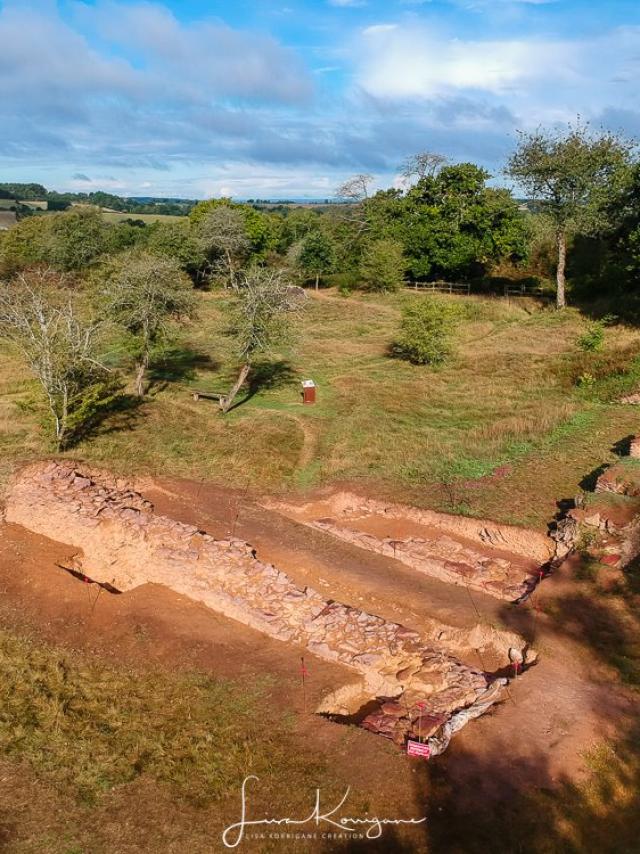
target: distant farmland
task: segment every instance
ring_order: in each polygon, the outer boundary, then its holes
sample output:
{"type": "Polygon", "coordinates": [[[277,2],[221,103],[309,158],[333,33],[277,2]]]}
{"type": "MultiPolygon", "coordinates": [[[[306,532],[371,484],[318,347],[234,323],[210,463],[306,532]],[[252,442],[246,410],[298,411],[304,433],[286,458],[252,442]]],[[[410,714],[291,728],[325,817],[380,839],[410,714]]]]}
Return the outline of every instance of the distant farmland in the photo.
{"type": "Polygon", "coordinates": [[[166,222],[184,220],[184,216],[161,214],[144,214],[123,212],[107,211],[102,211],[102,216],[106,222],[119,222],[131,219],[136,220],[140,220],[146,223],[150,223],[158,221],[166,222]]]}

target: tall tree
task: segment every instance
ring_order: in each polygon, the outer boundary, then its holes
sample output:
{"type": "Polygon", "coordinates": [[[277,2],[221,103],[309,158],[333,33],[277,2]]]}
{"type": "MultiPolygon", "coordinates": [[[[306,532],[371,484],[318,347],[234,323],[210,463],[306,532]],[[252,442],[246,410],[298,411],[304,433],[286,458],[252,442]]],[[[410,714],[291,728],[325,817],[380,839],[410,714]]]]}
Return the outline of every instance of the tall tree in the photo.
{"type": "Polygon", "coordinates": [[[0,337],[9,342],[20,352],[29,369],[45,391],[53,423],[55,439],[58,449],[66,447],[87,421],[113,398],[115,387],[108,382],[108,373],[97,357],[97,337],[99,323],[94,319],[84,317],[76,294],[68,287],[69,281],[65,276],[49,269],[38,269],[20,273],[10,282],[0,282],[0,337]]]}
{"type": "Polygon", "coordinates": [[[136,365],[135,388],[137,396],[144,396],[146,374],[155,348],[168,338],[175,324],[192,316],[195,310],[195,297],[191,281],[175,259],[134,252],[125,253],[110,260],[97,273],[97,295],[105,316],[128,333],[136,365]]]}
{"type": "Polygon", "coordinates": [[[316,290],[318,290],[320,277],[331,270],[335,263],[335,251],[331,238],[319,230],[310,233],[302,240],[297,258],[298,267],[307,275],[314,277],[316,290]]]}
{"type": "Polygon", "coordinates": [[[190,220],[194,226],[198,227],[209,214],[221,208],[226,208],[236,211],[243,218],[247,236],[250,242],[250,250],[252,258],[260,261],[265,259],[271,251],[277,249],[281,238],[282,218],[263,211],[244,203],[236,203],[228,198],[221,198],[202,201],[195,205],[189,215],[190,220]]]}
{"type": "Polygon", "coordinates": [[[369,189],[374,180],[373,175],[361,173],[351,177],[338,187],[336,191],[336,196],[351,202],[361,202],[369,197],[369,189]]]}
{"type": "Polygon", "coordinates": [[[596,233],[608,225],[610,203],[618,194],[628,174],[632,144],[618,135],[607,131],[593,133],[587,125],[579,123],[562,132],[542,129],[529,133],[521,133],[519,144],[509,160],[506,172],[554,222],[557,257],[556,283],[557,287],[557,308],[566,306],[566,261],[568,233],[573,230],[585,234],[596,233]]]}
{"type": "Polygon", "coordinates": [[[415,180],[419,181],[427,177],[434,177],[439,170],[447,163],[447,158],[443,155],[431,152],[425,151],[413,155],[407,158],[402,165],[402,176],[408,184],[415,180]]]}
{"type": "Polygon", "coordinates": [[[171,258],[177,261],[183,270],[195,278],[203,274],[207,261],[206,254],[197,233],[197,229],[193,227],[186,216],[178,220],[165,222],[159,221],[147,227],[148,234],[146,243],[146,247],[150,253],[171,258]]]}
{"type": "Polygon", "coordinates": [[[373,241],[367,246],[363,254],[360,265],[360,274],[362,282],[368,290],[383,292],[396,291],[402,286],[406,269],[406,260],[404,256],[402,244],[397,241],[388,238],[373,241]]]}
{"type": "Polygon", "coordinates": [[[629,179],[619,197],[613,200],[610,210],[610,214],[614,225],[612,233],[609,237],[609,263],[620,268],[615,277],[620,279],[623,286],[627,285],[637,288],[640,284],[640,163],[636,163],[630,171],[629,179]]]}
{"type": "Polygon", "coordinates": [[[505,258],[518,262],[526,253],[526,229],[523,215],[507,190],[486,187],[490,174],[470,162],[442,167],[434,176],[426,176],[405,193],[393,189],[379,192],[365,203],[370,234],[377,238],[393,238],[403,244],[407,260],[407,267],[414,278],[455,278],[470,279],[484,275],[492,264],[505,258]]]}
{"type": "Polygon", "coordinates": [[[227,412],[248,377],[257,356],[271,351],[275,347],[286,342],[290,335],[292,318],[300,311],[305,295],[303,290],[292,286],[283,270],[256,267],[240,273],[233,286],[234,296],[231,311],[231,328],[240,365],[237,378],[229,394],[220,399],[220,407],[223,412],[227,412]]]}
{"type": "Polygon", "coordinates": [[[80,207],[51,215],[51,227],[47,261],[57,269],[64,271],[82,270],[95,261],[104,249],[105,227],[100,211],[96,208],[88,207],[80,207]]]}
{"type": "Polygon", "coordinates": [[[19,222],[9,233],[3,247],[2,267],[5,272],[10,273],[37,264],[42,264],[60,271],[80,271],[91,265],[106,248],[105,237],[107,229],[98,210],[90,207],[78,207],[66,212],[32,216],[19,222]]]}

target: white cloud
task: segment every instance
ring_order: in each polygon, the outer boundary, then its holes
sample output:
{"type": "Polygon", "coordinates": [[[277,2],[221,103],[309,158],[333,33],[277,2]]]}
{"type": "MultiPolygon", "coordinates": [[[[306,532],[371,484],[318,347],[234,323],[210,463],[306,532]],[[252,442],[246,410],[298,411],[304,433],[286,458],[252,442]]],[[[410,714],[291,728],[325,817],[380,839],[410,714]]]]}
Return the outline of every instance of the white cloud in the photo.
{"type": "Polygon", "coordinates": [[[194,100],[204,100],[222,96],[293,103],[306,100],[312,93],[312,79],[298,55],[271,36],[232,28],[223,23],[203,20],[188,24],[181,23],[167,8],[156,3],[144,2],[124,4],[115,0],[98,0],[95,6],[75,5],[77,20],[85,27],[91,27],[102,39],[119,46],[124,52],[131,51],[138,62],[142,57],[145,73],[162,78],[168,93],[175,91],[194,100]]]}
{"type": "Polygon", "coordinates": [[[336,7],[361,7],[366,5],[366,0],[328,0],[329,4],[336,7]]]}
{"type": "Polygon", "coordinates": [[[378,34],[383,33],[390,32],[398,29],[398,24],[378,24],[369,26],[362,31],[365,36],[374,36],[378,34]]]}
{"type": "Polygon", "coordinates": [[[498,40],[464,40],[425,27],[403,24],[393,28],[371,27],[362,32],[356,51],[358,58],[355,80],[358,86],[372,98],[395,102],[463,97],[483,97],[516,113],[520,124],[575,120],[577,112],[586,117],[599,115],[604,109],[624,98],[638,104],[635,85],[640,71],[640,27],[621,27],[586,40],[552,39],[535,36],[498,40]]]}
{"type": "Polygon", "coordinates": [[[358,78],[360,85],[368,92],[379,97],[404,98],[440,96],[461,90],[479,90],[499,95],[540,79],[547,79],[552,73],[557,82],[574,79],[573,63],[577,49],[572,43],[537,39],[494,41],[472,41],[443,37],[427,29],[406,26],[378,25],[364,30],[364,48],[358,78]]]}
{"type": "Polygon", "coordinates": [[[328,196],[349,172],[371,172],[391,181],[405,156],[425,148],[441,151],[455,160],[474,160],[493,169],[503,162],[512,144],[514,127],[574,119],[577,115],[640,134],[640,103],[636,82],[640,77],[640,28],[622,27],[585,40],[542,38],[519,25],[508,29],[518,35],[504,39],[460,38],[419,24],[417,16],[390,21],[385,14],[364,29],[349,33],[337,45],[333,29],[323,44],[308,52],[317,68],[311,74],[297,54],[270,37],[229,27],[211,19],[182,24],[162,4],[105,0],[72,4],[71,24],[60,17],[56,0],[0,0],[0,125],[3,129],[0,169],[14,180],[38,180],[60,189],[81,181],[131,194],[201,196],[227,189],[233,196],[328,196]],[[354,68],[351,86],[331,71],[350,67],[354,68]],[[314,76],[320,97],[311,98],[314,76]]]}

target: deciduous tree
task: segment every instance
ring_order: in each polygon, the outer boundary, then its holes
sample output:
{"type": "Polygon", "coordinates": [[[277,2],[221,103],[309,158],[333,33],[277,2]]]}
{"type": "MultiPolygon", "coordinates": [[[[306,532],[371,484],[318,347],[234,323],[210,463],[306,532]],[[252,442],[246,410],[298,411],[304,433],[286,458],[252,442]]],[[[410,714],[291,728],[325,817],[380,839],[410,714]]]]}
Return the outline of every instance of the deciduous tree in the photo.
{"type": "Polygon", "coordinates": [[[231,328],[240,365],[237,378],[230,392],[219,401],[222,412],[227,412],[249,375],[257,355],[268,353],[288,340],[291,332],[291,320],[300,312],[305,296],[304,291],[292,285],[283,270],[256,267],[240,273],[233,286],[234,298],[231,310],[231,328]]]}
{"type": "Polygon", "coordinates": [[[565,275],[568,231],[573,230],[586,234],[594,234],[608,225],[610,202],[618,193],[628,174],[632,145],[616,134],[606,131],[593,134],[587,126],[579,123],[562,132],[542,129],[529,133],[521,133],[518,146],[508,162],[507,173],[540,207],[554,222],[557,257],[556,283],[557,287],[557,308],[566,306],[566,279],[565,275]]]}
{"type": "Polygon", "coordinates": [[[221,205],[213,209],[200,220],[197,227],[198,242],[204,254],[209,258],[214,270],[221,272],[225,278],[229,287],[233,286],[238,270],[247,259],[251,251],[251,242],[247,232],[245,220],[241,212],[237,208],[226,205],[221,205]]]}
{"type": "Polygon", "coordinates": [[[320,230],[310,232],[302,241],[297,258],[297,264],[304,274],[314,277],[316,290],[318,290],[320,277],[332,269],[335,263],[335,251],[332,240],[320,230]]]}
{"type": "Polygon", "coordinates": [[[369,290],[383,292],[393,291],[397,290],[402,286],[406,269],[406,261],[404,257],[402,244],[392,239],[384,238],[370,242],[364,251],[360,265],[360,274],[363,285],[369,290]]]}
{"type": "Polygon", "coordinates": [[[374,180],[374,176],[362,173],[351,177],[338,187],[335,194],[339,198],[354,202],[361,202],[369,197],[369,189],[374,180]]]}
{"type": "Polygon", "coordinates": [[[407,183],[411,183],[414,179],[418,181],[428,177],[434,177],[437,172],[447,163],[447,158],[439,154],[425,151],[413,155],[407,158],[402,165],[402,175],[407,183]]]}
{"type": "Polygon", "coordinates": [[[175,259],[134,252],[123,254],[112,259],[101,268],[96,277],[96,292],[104,315],[128,333],[136,364],[135,391],[140,398],[144,395],[145,377],[155,348],[169,336],[176,323],[191,317],[195,311],[196,299],[191,282],[175,259]]]}
{"type": "Polygon", "coordinates": [[[31,372],[43,388],[51,415],[58,449],[66,447],[98,410],[108,405],[119,389],[109,380],[107,371],[98,359],[97,346],[98,320],[84,316],[75,293],[68,286],[70,281],[64,276],[48,268],[19,273],[13,281],[0,282],[0,337],[11,343],[21,354],[31,372]]]}
{"type": "Polygon", "coordinates": [[[469,279],[481,276],[496,262],[505,259],[517,262],[526,255],[526,228],[524,218],[508,190],[487,187],[486,183],[490,176],[486,171],[470,162],[442,167],[434,176],[426,176],[404,194],[398,190],[389,190],[378,193],[366,202],[366,212],[371,236],[397,239],[404,245],[408,270],[415,279],[433,278],[469,279]]]}

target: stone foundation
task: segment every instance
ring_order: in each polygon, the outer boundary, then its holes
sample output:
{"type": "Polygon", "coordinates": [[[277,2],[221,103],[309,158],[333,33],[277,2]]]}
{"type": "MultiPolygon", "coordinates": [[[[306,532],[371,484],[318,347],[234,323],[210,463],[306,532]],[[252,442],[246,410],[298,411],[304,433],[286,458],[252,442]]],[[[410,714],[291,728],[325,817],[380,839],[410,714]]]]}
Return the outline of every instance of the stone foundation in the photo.
{"type": "MultiPolygon", "coordinates": [[[[505,679],[495,679],[462,663],[437,643],[426,643],[417,632],[345,604],[327,599],[310,587],[301,588],[274,566],[260,561],[249,543],[233,538],[217,540],[203,531],[155,513],[151,504],[125,482],[65,461],[32,464],[18,473],[11,484],[6,507],[6,522],[18,524],[36,533],[67,543],[79,551],[74,558],[75,567],[93,580],[124,591],[146,583],[162,584],[220,613],[279,640],[299,645],[317,656],[347,666],[361,677],[361,682],[322,707],[321,711],[350,714],[369,700],[380,698],[384,716],[368,721],[369,728],[400,741],[408,735],[429,732],[434,754],[445,748],[452,733],[467,720],[481,713],[500,698],[505,679]]],[[[518,653],[530,662],[533,656],[523,646],[518,653]]]]}

